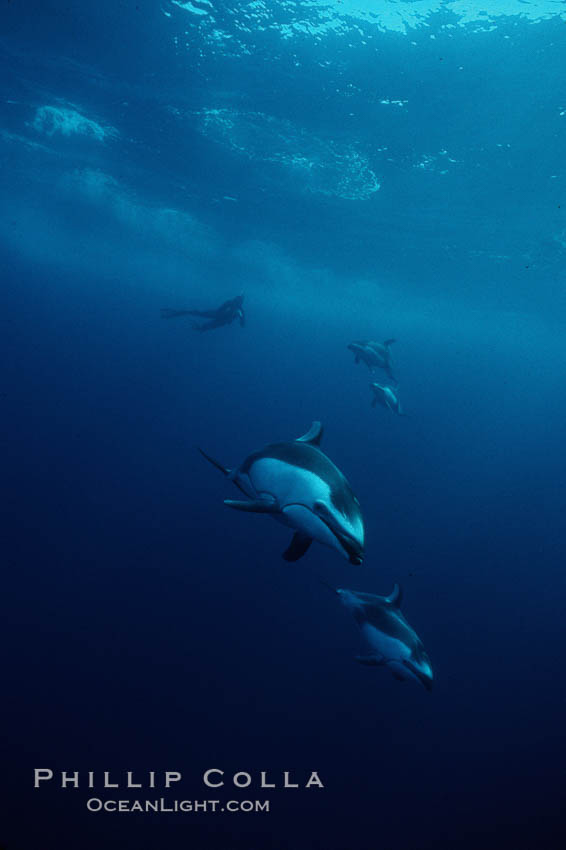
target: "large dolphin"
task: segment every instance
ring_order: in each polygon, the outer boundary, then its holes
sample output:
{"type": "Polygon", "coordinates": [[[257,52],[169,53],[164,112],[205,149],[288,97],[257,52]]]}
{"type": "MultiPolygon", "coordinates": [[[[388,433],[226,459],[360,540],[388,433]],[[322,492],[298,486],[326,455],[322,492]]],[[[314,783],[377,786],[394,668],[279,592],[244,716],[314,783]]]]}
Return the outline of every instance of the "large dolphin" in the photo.
{"type": "Polygon", "coordinates": [[[376,382],[374,382],[369,385],[374,394],[371,404],[374,408],[378,403],[400,416],[405,416],[402,410],[398,395],[391,387],[382,385],[376,382]]]}
{"type": "Polygon", "coordinates": [[[429,658],[419,637],[405,619],[400,609],[402,594],[397,583],[391,594],[385,597],[372,594],[344,589],[339,589],[335,591],[346,608],[352,611],[368,649],[367,654],[355,658],[360,663],[371,666],[386,666],[392,672],[394,677],[400,680],[416,680],[430,691],[432,687],[433,674],[429,658]]]}
{"type": "Polygon", "coordinates": [[[364,526],[359,503],[344,475],[319,448],[323,430],[320,422],[313,422],[309,432],[296,440],[272,444],[250,455],[237,469],[229,470],[201,450],[204,457],[232,481],[249,499],[238,501],[225,499],[224,504],[238,510],[270,514],[274,519],[295,530],[292,542],[282,556],[288,561],[295,561],[304,555],[313,540],[334,548],[353,564],[362,564],[364,544],[364,526]]]}
{"type": "Polygon", "coordinates": [[[371,341],[358,341],[351,343],[346,347],[354,353],[356,365],[361,360],[367,365],[371,372],[374,372],[376,368],[383,368],[391,380],[396,381],[392,371],[392,360],[390,351],[390,347],[395,341],[395,339],[387,339],[382,343],[371,341]]]}

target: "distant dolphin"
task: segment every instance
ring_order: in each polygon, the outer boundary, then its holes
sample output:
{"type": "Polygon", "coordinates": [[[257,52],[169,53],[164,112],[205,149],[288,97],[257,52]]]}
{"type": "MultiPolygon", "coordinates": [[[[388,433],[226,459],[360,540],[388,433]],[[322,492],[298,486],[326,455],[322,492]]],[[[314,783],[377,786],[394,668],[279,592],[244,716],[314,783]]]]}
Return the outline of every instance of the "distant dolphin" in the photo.
{"type": "Polygon", "coordinates": [[[293,441],[272,444],[246,458],[238,469],[229,470],[200,450],[204,457],[232,481],[250,499],[241,501],[225,500],[224,504],[239,510],[270,514],[274,519],[296,530],[291,543],[283,555],[286,561],[296,561],[304,555],[313,540],[334,548],[355,565],[362,564],[364,544],[364,526],[359,503],[344,475],[319,448],[323,430],[320,422],[313,422],[307,434],[293,441]]]}
{"type": "Polygon", "coordinates": [[[400,680],[414,679],[419,682],[428,690],[432,689],[433,674],[429,658],[419,637],[405,619],[400,609],[402,594],[397,583],[389,597],[384,597],[368,593],[339,589],[335,591],[344,605],[352,612],[369,650],[366,655],[355,657],[360,663],[371,666],[385,666],[390,669],[394,677],[400,680]]]}
{"type": "Polygon", "coordinates": [[[369,387],[373,390],[374,396],[371,404],[374,408],[378,403],[400,416],[405,416],[401,408],[401,405],[397,394],[390,386],[383,386],[374,381],[369,387]]]}
{"type": "Polygon", "coordinates": [[[356,365],[361,360],[367,365],[371,372],[374,372],[376,368],[383,368],[391,380],[396,381],[392,371],[392,360],[390,352],[390,346],[397,340],[393,339],[389,339],[382,343],[371,341],[358,341],[351,343],[346,347],[354,353],[356,365]]]}

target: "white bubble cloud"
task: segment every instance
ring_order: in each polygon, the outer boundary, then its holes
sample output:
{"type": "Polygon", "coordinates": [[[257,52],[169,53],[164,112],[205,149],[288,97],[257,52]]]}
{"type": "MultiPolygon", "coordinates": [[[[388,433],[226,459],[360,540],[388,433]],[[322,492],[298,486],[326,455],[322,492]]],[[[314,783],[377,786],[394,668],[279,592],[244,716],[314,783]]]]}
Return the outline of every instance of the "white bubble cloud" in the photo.
{"type": "Polygon", "coordinates": [[[38,132],[51,137],[58,134],[66,137],[77,135],[85,136],[97,141],[101,142],[118,137],[119,133],[115,128],[98,123],[82,114],[73,108],[46,105],[39,107],[36,111],[32,127],[38,132]]]}

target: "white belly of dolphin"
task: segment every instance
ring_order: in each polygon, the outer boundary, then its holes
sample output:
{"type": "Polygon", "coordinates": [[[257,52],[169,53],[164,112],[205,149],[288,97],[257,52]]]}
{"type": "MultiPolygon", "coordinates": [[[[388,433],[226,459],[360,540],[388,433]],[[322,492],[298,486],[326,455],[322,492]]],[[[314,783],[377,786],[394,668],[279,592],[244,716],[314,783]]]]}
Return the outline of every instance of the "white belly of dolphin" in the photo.
{"type": "Polygon", "coordinates": [[[327,525],[323,522],[311,511],[302,505],[294,504],[285,507],[282,513],[282,521],[287,525],[294,528],[309,537],[323,544],[334,548],[344,556],[345,552],[336,537],[330,530],[327,525]]]}
{"type": "Polygon", "coordinates": [[[380,631],[369,623],[364,623],[361,629],[363,635],[373,651],[377,654],[383,656],[386,662],[401,662],[405,659],[410,659],[410,650],[403,642],[380,631]]]}

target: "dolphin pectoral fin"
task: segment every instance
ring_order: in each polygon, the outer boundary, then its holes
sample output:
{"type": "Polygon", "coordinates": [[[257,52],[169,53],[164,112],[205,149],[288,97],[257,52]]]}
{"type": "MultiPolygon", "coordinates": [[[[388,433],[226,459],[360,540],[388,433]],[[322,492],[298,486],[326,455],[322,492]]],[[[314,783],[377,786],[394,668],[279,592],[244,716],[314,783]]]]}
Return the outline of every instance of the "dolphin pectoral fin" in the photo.
{"type": "Polygon", "coordinates": [[[276,513],[280,510],[275,502],[259,499],[257,500],[224,500],[225,505],[234,509],[246,512],[269,513],[276,513]]]}
{"type": "Polygon", "coordinates": [[[320,421],[313,421],[309,430],[307,433],[297,439],[296,441],[318,446],[322,438],[323,432],[323,427],[320,421]]]}
{"type": "Polygon", "coordinates": [[[290,544],[284,552],[282,556],[287,562],[294,562],[300,559],[306,553],[312,542],[312,538],[297,532],[294,535],[290,544]]]}
{"type": "Polygon", "coordinates": [[[231,470],[225,467],[213,458],[207,454],[201,449],[199,447],[198,451],[202,454],[205,459],[220,471],[226,476],[228,476],[231,474],[231,470]]]}
{"type": "Polygon", "coordinates": [[[384,656],[375,654],[371,655],[361,656],[355,656],[355,659],[357,662],[366,666],[380,666],[384,665],[385,661],[384,656]]]}

